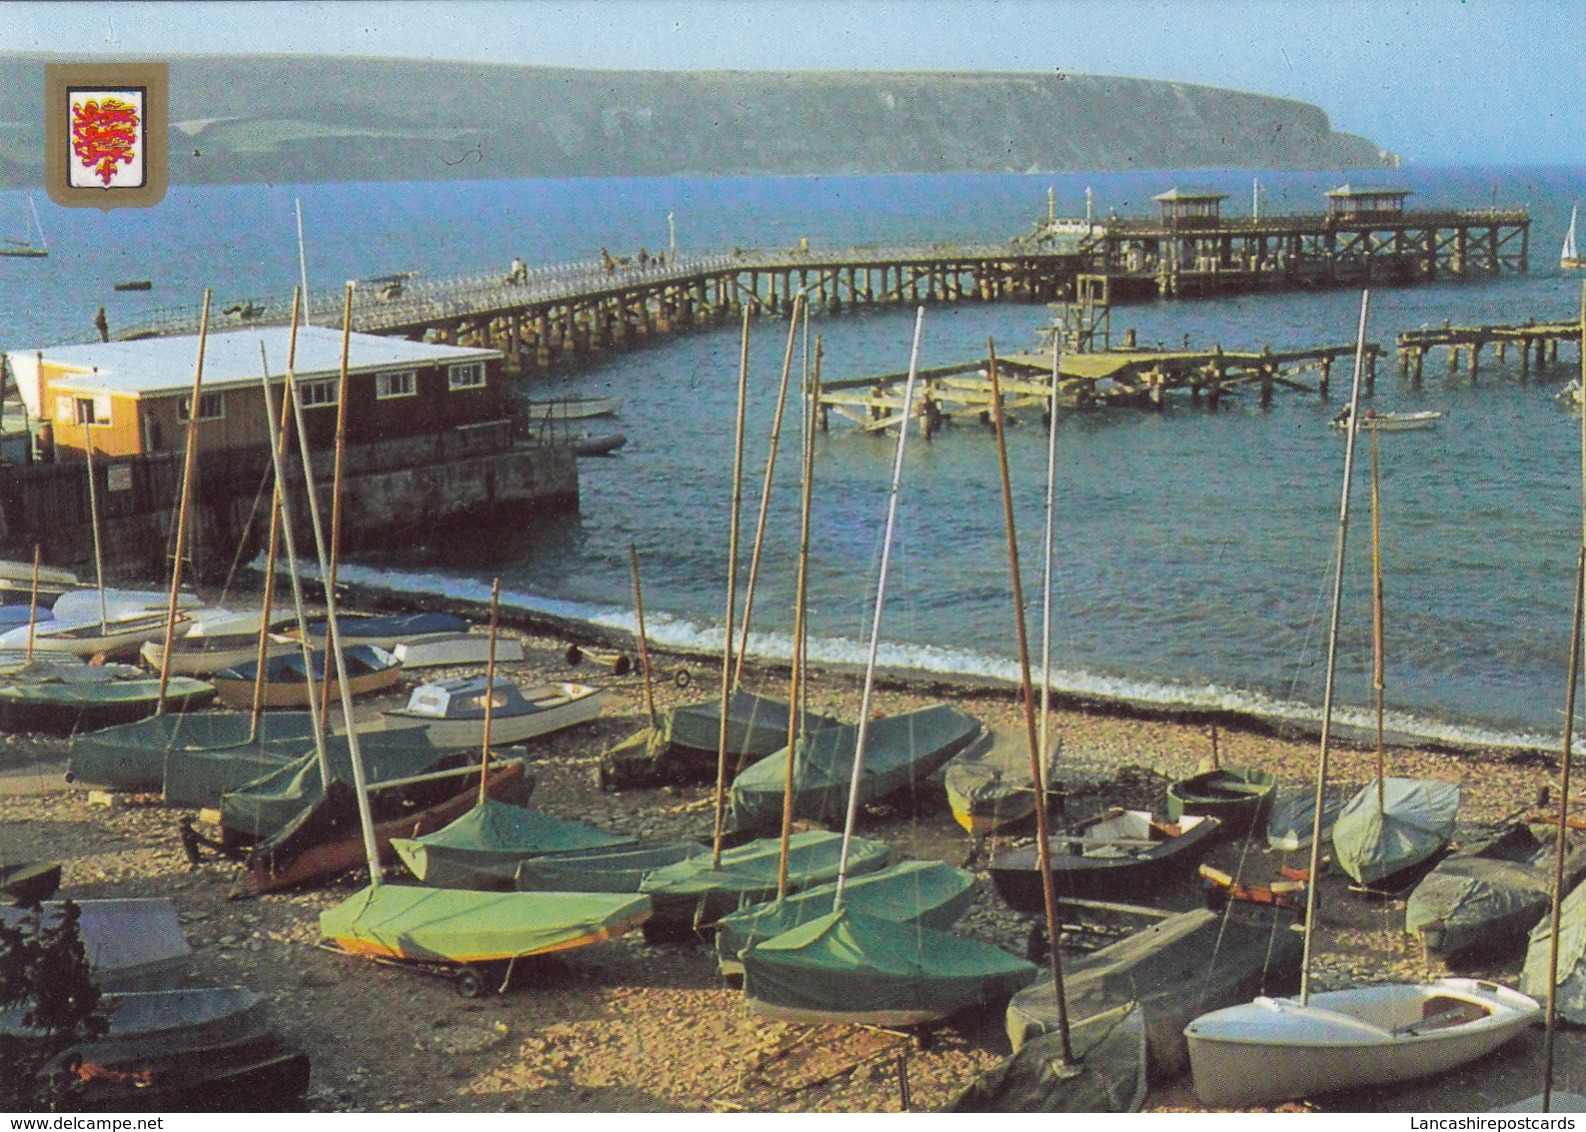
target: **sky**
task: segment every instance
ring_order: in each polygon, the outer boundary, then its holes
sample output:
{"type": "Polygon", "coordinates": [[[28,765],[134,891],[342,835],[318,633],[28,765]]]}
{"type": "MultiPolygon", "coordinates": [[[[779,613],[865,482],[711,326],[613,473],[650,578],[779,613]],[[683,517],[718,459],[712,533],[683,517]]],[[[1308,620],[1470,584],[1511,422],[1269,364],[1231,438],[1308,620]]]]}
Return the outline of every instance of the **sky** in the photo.
{"type": "Polygon", "coordinates": [[[82,56],[207,53],[332,53],[624,69],[1060,71],[1192,82],[1291,97],[1322,107],[1336,129],[1359,134],[1416,162],[1586,164],[1586,0],[392,0],[388,2],[293,0],[185,3],[0,1],[0,51],[53,51],[82,56]]]}

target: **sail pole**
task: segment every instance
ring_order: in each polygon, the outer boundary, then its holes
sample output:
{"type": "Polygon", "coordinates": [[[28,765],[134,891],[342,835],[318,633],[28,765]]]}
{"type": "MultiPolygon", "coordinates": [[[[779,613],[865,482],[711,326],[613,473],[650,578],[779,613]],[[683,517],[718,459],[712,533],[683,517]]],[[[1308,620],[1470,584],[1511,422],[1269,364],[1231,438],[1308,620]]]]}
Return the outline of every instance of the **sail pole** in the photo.
{"type": "Polygon", "coordinates": [[[795,295],[764,475],[760,503],[745,595],[745,601],[736,666],[733,679],[734,687],[741,684],[747,655],[751,618],[761,560],[775,466],[778,452],[794,350],[796,344],[799,313],[807,298],[802,290],[795,295]]]}
{"type": "MultiPolygon", "coordinates": [[[[252,702],[249,741],[256,739],[261,731],[269,628],[277,572],[284,485],[272,467],[273,486],[264,585],[261,600],[261,614],[252,702]]],[[[294,288],[288,344],[287,369],[294,369],[302,292],[294,288]]],[[[284,463],[290,436],[287,431],[289,389],[283,384],[283,411],[279,429],[271,428],[272,443],[277,445],[284,463]]],[[[328,768],[323,769],[328,785],[328,768]]]]}
{"type": "Polygon", "coordinates": [[[1375,698],[1377,775],[1377,807],[1379,816],[1385,811],[1385,664],[1383,580],[1380,531],[1379,442],[1377,429],[1371,429],[1371,520],[1373,587],[1373,679],[1375,698]]]}
{"type": "MultiPolygon", "coordinates": [[[[269,447],[282,516],[281,531],[285,542],[301,652],[310,707],[309,720],[323,788],[329,790],[331,779],[325,736],[325,730],[317,713],[312,710],[314,685],[311,638],[308,632],[289,498],[286,489],[284,471],[286,439],[283,434],[281,444],[269,447]]],[[[271,436],[276,435],[278,427],[268,364],[262,339],[260,345],[262,379],[264,388],[266,416],[271,436]]],[[[287,411],[296,401],[293,384],[290,380],[285,383],[283,391],[283,411],[287,411]]],[[[285,431],[284,414],[279,429],[285,431]]],[[[261,694],[256,685],[256,704],[261,694]]]]}
{"type": "Polygon", "coordinates": [[[488,773],[492,733],[494,698],[494,684],[496,668],[496,652],[499,612],[500,577],[496,577],[492,585],[485,685],[484,717],[478,804],[483,805],[487,799],[488,773]]]}
{"type": "MultiPolygon", "coordinates": [[[[346,424],[350,338],[351,312],[355,282],[349,281],[346,285],[337,398],[337,418],[334,447],[331,526],[329,560],[329,573],[325,580],[326,589],[335,587],[340,553],[342,517],[342,485],[346,443],[346,424]]],[[[329,682],[322,687],[319,709],[323,717],[329,719],[329,682]]],[[[329,631],[327,626],[326,645],[329,646],[329,631]]]]}
{"type": "Polygon", "coordinates": [[[47,253],[48,249],[47,239],[39,219],[34,198],[30,192],[28,199],[35,229],[39,237],[41,250],[47,253]]]}
{"type": "Polygon", "coordinates": [[[165,711],[185,550],[193,481],[195,470],[205,349],[210,308],[211,292],[207,287],[204,293],[194,377],[189,403],[182,485],[178,509],[171,587],[155,715],[162,715],[165,711]]]}
{"type": "Polygon", "coordinates": [[[744,306],[737,400],[735,452],[729,537],[729,558],[727,574],[727,597],[724,630],[721,705],[712,859],[713,868],[720,865],[724,832],[727,752],[733,669],[732,661],[738,554],[739,519],[742,494],[742,477],[747,386],[750,307],[744,306]]]}
{"type": "Polygon", "coordinates": [[[657,712],[654,695],[652,667],[647,645],[638,559],[636,544],[630,539],[630,561],[635,600],[636,624],[647,715],[652,729],[657,726],[657,712]]]}
{"type": "Polygon", "coordinates": [[[99,593],[100,621],[101,635],[108,635],[108,614],[106,601],[100,518],[94,461],[93,424],[85,425],[85,457],[88,479],[90,510],[97,584],[99,593]]]}
{"type": "MultiPolygon", "coordinates": [[[[804,650],[806,627],[806,608],[812,501],[813,439],[815,396],[801,400],[802,479],[801,500],[801,519],[790,670],[790,710],[784,784],[784,800],[781,829],[777,896],[779,901],[787,896],[789,882],[789,851],[794,812],[795,765],[803,735],[804,714],[801,708],[804,679],[804,650]]],[[[819,349],[817,345],[817,376],[819,363],[819,349]]]]}
{"type": "Polygon", "coordinates": [[[1335,566],[1327,661],[1322,712],[1320,746],[1314,794],[1313,825],[1306,888],[1306,913],[1301,975],[1300,1000],[1302,1007],[1309,1004],[1311,966],[1322,839],[1323,812],[1331,736],[1331,726],[1348,523],[1351,479],[1359,416],[1358,410],[1370,292],[1366,289],[1362,294],[1348,419],[1343,477],[1335,551],[1335,566]]]}
{"type": "Polygon", "coordinates": [[[1039,745],[1039,766],[1031,787],[1036,791],[1038,804],[1043,804],[1050,758],[1050,736],[1052,601],[1054,557],[1055,483],[1057,466],[1057,395],[1059,379],[1061,341],[1059,335],[1054,334],[1051,396],[1049,404],[1047,468],[1047,492],[1045,508],[1042,633],[1042,672],[1039,745]]]}
{"type": "Polygon", "coordinates": [[[36,620],[38,609],[39,578],[41,562],[41,546],[36,543],[33,564],[29,616],[29,627],[27,648],[25,658],[27,663],[32,663],[36,628],[36,620]]]}
{"type": "MultiPolygon", "coordinates": [[[[352,703],[352,693],[339,629],[338,606],[334,586],[328,586],[325,592],[326,617],[344,721],[362,831],[372,888],[376,888],[383,882],[369,801],[360,741],[352,703]]],[[[287,381],[293,388],[292,405],[312,529],[322,578],[328,577],[329,567],[326,558],[326,543],[320,516],[306,424],[303,414],[301,397],[297,393],[295,372],[288,370],[287,381]]],[[[312,683],[308,689],[313,704],[312,683]]]]}
{"type": "Polygon", "coordinates": [[[908,373],[899,423],[899,435],[888,499],[875,601],[857,729],[834,901],[833,912],[841,911],[847,876],[851,845],[859,807],[860,788],[866,747],[883,609],[906,443],[910,424],[925,309],[922,305],[917,311],[908,373]]]}
{"type": "Polygon", "coordinates": [[[1061,1041],[1061,1060],[1064,1065],[1074,1064],[1067,1012],[1066,994],[1060,952],[1060,927],[1054,881],[1051,870],[1045,783],[1036,727],[1028,640],[1024,612],[1024,598],[1020,573],[1010,477],[1005,440],[1005,425],[994,343],[988,339],[988,348],[993,418],[998,444],[998,451],[1021,671],[1022,692],[1033,787],[1036,791],[1036,839],[1053,980],[1061,1041]]]}
{"type": "Polygon", "coordinates": [[[1550,1112],[1556,1031],[1556,1005],[1565,863],[1568,848],[1570,771],[1573,752],[1573,730],[1582,648],[1583,608],[1586,604],[1586,541],[1578,551],[1574,604],[1559,781],[1558,817],[1553,868],[1550,917],[1549,966],[1543,1046],[1543,1078],[1541,1112],[1550,1112]]]}

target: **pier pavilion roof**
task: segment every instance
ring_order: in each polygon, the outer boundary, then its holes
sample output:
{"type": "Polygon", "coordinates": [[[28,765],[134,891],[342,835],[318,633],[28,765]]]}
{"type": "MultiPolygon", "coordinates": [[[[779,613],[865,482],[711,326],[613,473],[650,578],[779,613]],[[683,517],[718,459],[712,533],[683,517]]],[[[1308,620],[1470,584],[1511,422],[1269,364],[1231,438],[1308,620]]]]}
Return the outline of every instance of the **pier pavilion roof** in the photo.
{"type": "MultiPolygon", "coordinates": [[[[191,390],[198,353],[198,335],[172,337],[66,345],[11,353],[11,366],[30,370],[39,356],[54,373],[78,371],[70,376],[53,378],[54,383],[81,391],[137,397],[191,390]]],[[[284,379],[291,328],[278,326],[213,332],[205,338],[203,384],[208,389],[260,384],[266,358],[272,379],[284,379]]],[[[348,338],[348,373],[361,373],[499,359],[500,351],[416,342],[397,337],[353,333],[348,338]]],[[[338,328],[305,326],[298,329],[294,370],[298,377],[338,375],[341,367],[343,332],[338,328]]],[[[20,382],[25,393],[30,382],[20,382]]]]}

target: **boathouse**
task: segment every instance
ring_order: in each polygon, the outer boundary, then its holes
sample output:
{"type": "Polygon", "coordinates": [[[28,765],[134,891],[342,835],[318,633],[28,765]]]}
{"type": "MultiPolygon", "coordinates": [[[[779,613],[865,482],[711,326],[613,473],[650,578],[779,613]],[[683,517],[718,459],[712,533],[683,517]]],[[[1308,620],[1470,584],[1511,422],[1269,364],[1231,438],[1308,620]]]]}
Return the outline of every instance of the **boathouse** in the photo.
{"type": "MultiPolygon", "coordinates": [[[[303,327],[298,330],[293,370],[317,486],[328,503],[334,467],[342,466],[341,547],[350,551],[444,539],[453,531],[521,530],[529,519],[577,508],[578,480],[574,452],[563,438],[524,435],[503,377],[501,352],[364,334],[348,336],[345,414],[339,412],[344,335],[326,327],[303,327]],[[345,425],[341,455],[336,446],[338,423],[345,425]]],[[[39,459],[0,460],[0,557],[30,559],[36,546],[47,563],[85,570],[102,552],[107,570],[124,579],[155,580],[168,575],[168,542],[182,488],[199,340],[191,336],[71,345],[8,354],[5,359],[38,438],[39,459]]],[[[287,327],[256,327],[206,335],[195,425],[197,443],[190,551],[196,575],[215,577],[257,553],[268,518],[271,437],[264,395],[266,366],[278,409],[284,392],[290,332],[287,327]]],[[[293,520],[305,546],[312,546],[301,463],[294,455],[285,468],[293,520]]]]}
{"type": "MultiPolygon", "coordinates": [[[[7,357],[29,415],[51,431],[49,444],[57,460],[81,457],[92,441],[94,454],[111,458],[145,456],[180,450],[185,442],[200,341],[195,335],[168,338],[66,345],[7,357]]],[[[415,342],[395,337],[353,334],[347,338],[346,439],[349,444],[391,441],[499,422],[511,416],[511,403],[503,385],[500,351],[415,342]]],[[[200,451],[255,450],[267,445],[270,432],[262,392],[266,364],[279,407],[290,343],[288,327],[261,327],[206,336],[197,420],[197,442],[200,451]]],[[[298,329],[294,370],[311,446],[317,451],[335,442],[344,336],[339,330],[311,326],[298,329]]]]}

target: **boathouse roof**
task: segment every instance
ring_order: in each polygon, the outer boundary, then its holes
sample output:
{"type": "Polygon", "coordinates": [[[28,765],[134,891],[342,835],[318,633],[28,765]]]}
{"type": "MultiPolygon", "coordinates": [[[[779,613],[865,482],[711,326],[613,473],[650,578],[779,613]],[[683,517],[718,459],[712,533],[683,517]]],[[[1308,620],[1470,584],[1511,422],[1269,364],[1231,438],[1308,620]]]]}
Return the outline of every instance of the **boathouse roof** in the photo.
{"type": "MultiPolygon", "coordinates": [[[[18,353],[30,362],[39,353],[51,368],[83,371],[77,375],[54,379],[54,383],[82,391],[137,397],[191,390],[198,349],[198,335],[65,345],[18,353]]],[[[290,327],[282,326],[221,331],[207,335],[204,351],[203,387],[213,389],[259,384],[262,375],[261,344],[273,379],[284,378],[290,327]]],[[[348,371],[358,373],[481,361],[500,357],[500,351],[416,342],[397,337],[353,333],[348,337],[348,371]]],[[[343,335],[340,329],[306,326],[298,328],[295,371],[299,378],[340,375],[343,335]]]]}

